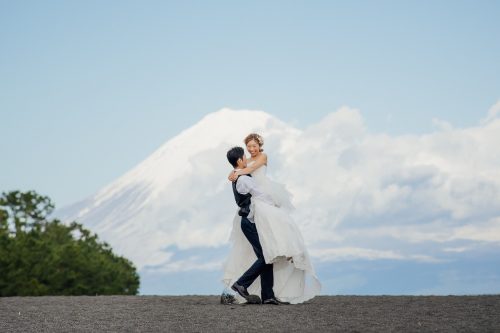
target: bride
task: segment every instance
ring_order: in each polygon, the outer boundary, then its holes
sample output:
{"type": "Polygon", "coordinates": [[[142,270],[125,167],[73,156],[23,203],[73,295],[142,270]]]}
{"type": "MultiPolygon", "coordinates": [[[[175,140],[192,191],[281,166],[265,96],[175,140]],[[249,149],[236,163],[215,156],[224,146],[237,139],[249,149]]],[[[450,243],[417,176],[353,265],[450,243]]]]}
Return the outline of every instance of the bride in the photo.
{"type": "MultiPolygon", "coordinates": [[[[265,262],[273,265],[274,285],[273,289],[276,297],[281,300],[292,304],[303,303],[320,293],[321,285],[313,268],[300,231],[291,217],[290,212],[293,208],[291,201],[291,196],[284,186],[270,180],[266,175],[267,157],[262,148],[264,141],[260,135],[253,133],[247,136],[244,141],[250,156],[246,169],[231,172],[228,178],[233,181],[243,174],[251,174],[260,189],[273,199],[274,206],[257,199],[252,199],[254,214],[254,221],[257,228],[265,262]]],[[[245,237],[240,226],[241,217],[236,213],[230,238],[233,245],[224,267],[223,282],[226,287],[230,287],[257,258],[250,244],[245,237]]],[[[248,293],[260,295],[260,279],[256,279],[248,289],[248,293]]]]}

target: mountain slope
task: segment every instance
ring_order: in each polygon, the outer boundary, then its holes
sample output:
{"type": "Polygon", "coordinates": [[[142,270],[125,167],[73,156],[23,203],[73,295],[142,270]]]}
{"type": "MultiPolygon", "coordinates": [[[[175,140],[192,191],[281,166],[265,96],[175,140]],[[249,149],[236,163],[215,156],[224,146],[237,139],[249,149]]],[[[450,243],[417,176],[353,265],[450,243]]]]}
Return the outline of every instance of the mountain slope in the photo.
{"type": "Polygon", "coordinates": [[[250,132],[258,132],[266,137],[265,147],[271,147],[279,156],[280,144],[283,138],[296,135],[300,132],[264,112],[243,110],[237,111],[225,108],[207,115],[199,122],[168,141],[137,166],[92,196],[78,203],[60,210],[55,213],[65,221],[77,220],[87,226],[102,238],[110,243],[117,252],[129,258],[140,268],[147,266],[160,266],[168,262],[174,254],[168,247],[183,249],[195,247],[217,247],[226,243],[234,208],[234,204],[229,184],[226,178],[231,168],[227,161],[225,154],[230,147],[237,145],[243,146],[243,138],[250,132]]]}

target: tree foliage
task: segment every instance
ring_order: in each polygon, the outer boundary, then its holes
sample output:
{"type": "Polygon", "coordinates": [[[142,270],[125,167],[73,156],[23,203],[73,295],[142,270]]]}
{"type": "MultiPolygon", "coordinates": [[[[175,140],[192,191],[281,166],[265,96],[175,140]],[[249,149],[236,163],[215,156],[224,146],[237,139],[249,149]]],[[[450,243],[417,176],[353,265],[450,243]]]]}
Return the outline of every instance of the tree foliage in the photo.
{"type": "Polygon", "coordinates": [[[133,264],[127,259],[114,254],[109,244],[99,241],[97,236],[76,222],[66,225],[55,219],[49,220],[48,217],[55,207],[48,196],[42,196],[33,191],[24,192],[13,191],[0,195],[0,296],[73,295],[84,295],[137,294],[139,286],[139,277],[133,264]]]}

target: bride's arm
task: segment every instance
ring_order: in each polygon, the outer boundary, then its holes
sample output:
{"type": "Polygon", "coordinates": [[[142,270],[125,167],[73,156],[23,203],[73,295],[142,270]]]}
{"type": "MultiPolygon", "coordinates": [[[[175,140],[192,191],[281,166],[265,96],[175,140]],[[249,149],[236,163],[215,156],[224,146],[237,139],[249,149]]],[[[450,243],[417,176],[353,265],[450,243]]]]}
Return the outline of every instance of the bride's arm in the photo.
{"type": "Polygon", "coordinates": [[[267,164],[267,155],[263,153],[261,154],[260,154],[252,165],[240,170],[236,171],[232,171],[228,177],[229,180],[232,181],[236,180],[238,176],[239,176],[252,173],[254,171],[263,165],[267,164]]]}

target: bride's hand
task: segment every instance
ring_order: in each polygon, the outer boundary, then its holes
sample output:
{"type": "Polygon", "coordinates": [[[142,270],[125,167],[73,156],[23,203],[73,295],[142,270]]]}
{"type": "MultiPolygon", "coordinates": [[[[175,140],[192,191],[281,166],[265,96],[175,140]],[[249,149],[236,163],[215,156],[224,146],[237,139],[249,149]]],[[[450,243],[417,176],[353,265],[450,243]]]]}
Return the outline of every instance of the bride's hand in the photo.
{"type": "Polygon", "coordinates": [[[235,171],[231,171],[231,172],[228,177],[228,180],[232,182],[234,182],[238,177],[237,172],[235,171]]]}

